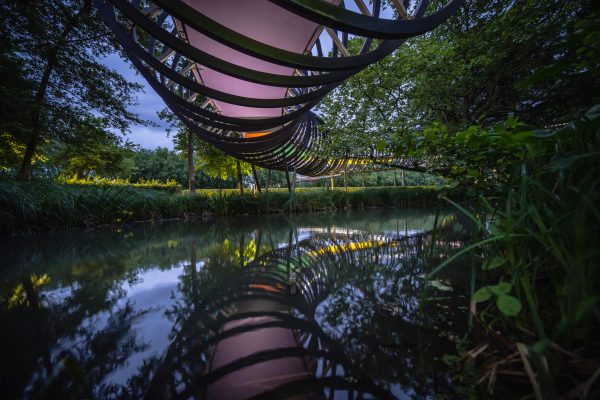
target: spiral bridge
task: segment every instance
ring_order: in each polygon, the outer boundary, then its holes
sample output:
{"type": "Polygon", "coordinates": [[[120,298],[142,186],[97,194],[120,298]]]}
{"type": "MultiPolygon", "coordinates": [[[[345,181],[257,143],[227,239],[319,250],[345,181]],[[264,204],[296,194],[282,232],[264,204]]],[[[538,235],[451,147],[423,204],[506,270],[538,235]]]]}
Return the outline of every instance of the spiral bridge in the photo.
{"type": "Polygon", "coordinates": [[[331,159],[318,157],[324,133],[319,130],[319,118],[311,110],[325,96],[351,76],[393,52],[409,38],[426,33],[445,21],[458,9],[461,0],[450,0],[446,6],[431,14],[425,15],[429,1],[391,0],[398,16],[396,20],[380,18],[383,8],[381,0],[373,0],[370,8],[361,0],[354,0],[360,13],[346,9],[343,0],[230,0],[211,1],[190,0],[95,0],[95,4],[136,68],[171,109],[196,136],[235,157],[265,168],[277,170],[295,170],[303,175],[318,176],[361,168],[378,158],[381,164],[392,162],[396,165],[415,166],[419,160],[399,159],[384,155],[331,159]]]}

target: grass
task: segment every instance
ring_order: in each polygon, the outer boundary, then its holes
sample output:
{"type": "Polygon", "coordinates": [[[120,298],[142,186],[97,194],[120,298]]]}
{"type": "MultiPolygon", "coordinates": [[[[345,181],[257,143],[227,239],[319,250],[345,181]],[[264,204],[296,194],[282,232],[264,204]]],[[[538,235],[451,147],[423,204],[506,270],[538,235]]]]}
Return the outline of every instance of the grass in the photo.
{"type": "Polygon", "coordinates": [[[60,175],[57,179],[58,183],[73,185],[86,185],[109,186],[132,186],[136,188],[158,190],[162,190],[171,193],[175,193],[180,192],[183,188],[181,184],[174,180],[167,180],[166,182],[162,182],[156,179],[150,179],[148,180],[142,179],[137,182],[132,183],[127,179],[113,178],[93,177],[78,178],[75,176],[70,176],[60,175]]]}
{"type": "Polygon", "coordinates": [[[531,392],[536,399],[581,398],[597,398],[600,393],[600,256],[600,107],[596,106],[577,122],[550,135],[550,150],[543,162],[528,160],[519,177],[495,197],[481,196],[470,204],[469,209],[450,201],[470,218],[474,225],[475,239],[452,257],[443,262],[433,271],[432,276],[452,264],[454,259],[467,255],[472,266],[471,316],[473,321],[471,343],[475,347],[465,354],[465,359],[478,364],[481,373],[477,380],[498,396],[503,386],[512,397],[521,389],[523,395],[531,392]]]}
{"type": "Polygon", "coordinates": [[[66,227],[89,227],[134,221],[176,218],[192,218],[210,215],[230,215],[329,211],[345,209],[360,209],[376,207],[404,207],[436,204],[439,194],[448,190],[444,187],[386,187],[327,191],[318,189],[299,190],[291,195],[285,190],[271,190],[267,193],[256,195],[249,193],[239,194],[234,191],[202,190],[196,193],[181,192],[175,193],[124,185],[96,184],[70,184],[51,182],[0,182],[0,233],[7,234],[33,232],[66,227]]]}

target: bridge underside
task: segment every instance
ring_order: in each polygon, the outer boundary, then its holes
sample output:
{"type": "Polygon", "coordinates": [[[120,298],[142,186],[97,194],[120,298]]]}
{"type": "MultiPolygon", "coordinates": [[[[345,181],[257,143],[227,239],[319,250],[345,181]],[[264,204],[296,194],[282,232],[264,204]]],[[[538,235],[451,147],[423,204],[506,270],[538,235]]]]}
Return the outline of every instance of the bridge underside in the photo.
{"type": "Polygon", "coordinates": [[[323,135],[319,128],[318,117],[310,110],[325,96],[348,78],[394,51],[407,39],[427,32],[446,20],[459,6],[460,0],[452,0],[443,8],[429,15],[425,14],[429,1],[392,0],[397,16],[396,20],[379,18],[383,8],[380,0],[374,0],[370,8],[361,0],[355,0],[358,12],[345,8],[343,0],[227,0],[213,1],[191,0],[94,0],[107,24],[111,27],[134,65],[175,114],[201,139],[240,159],[265,168],[279,170],[294,170],[303,175],[316,176],[348,172],[371,163],[416,166],[415,161],[374,154],[362,157],[330,159],[319,157],[323,135]],[[354,54],[347,49],[349,39],[361,40],[361,50],[354,54]]]}

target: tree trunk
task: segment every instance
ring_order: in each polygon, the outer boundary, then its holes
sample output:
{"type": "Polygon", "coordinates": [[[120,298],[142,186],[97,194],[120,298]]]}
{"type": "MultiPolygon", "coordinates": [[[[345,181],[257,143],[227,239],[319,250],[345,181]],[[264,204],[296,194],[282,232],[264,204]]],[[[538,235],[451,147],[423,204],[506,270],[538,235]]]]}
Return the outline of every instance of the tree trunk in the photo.
{"type": "Polygon", "coordinates": [[[245,263],[244,251],[245,247],[244,238],[244,234],[241,234],[239,243],[240,263],[240,267],[243,268],[245,263]]]}
{"type": "Polygon", "coordinates": [[[259,178],[256,171],[254,164],[251,164],[252,171],[258,193],[261,193],[261,188],[259,178]]]}
{"type": "Polygon", "coordinates": [[[237,163],[237,173],[239,189],[240,194],[243,194],[243,180],[241,168],[241,164],[238,158],[237,163]]]}
{"type": "Polygon", "coordinates": [[[196,267],[197,267],[196,263],[197,253],[196,241],[192,239],[191,243],[191,247],[190,270],[190,276],[192,291],[193,306],[196,307],[198,303],[198,283],[197,272],[196,267]]]}
{"type": "Polygon", "coordinates": [[[34,287],[30,276],[25,276],[21,281],[26,294],[26,299],[29,307],[33,309],[40,309],[40,301],[38,293],[34,287]]]}
{"type": "Polygon", "coordinates": [[[92,4],[92,0],[86,0],[82,8],[67,21],[60,36],[61,39],[56,46],[48,51],[48,56],[35,97],[35,106],[30,114],[31,126],[31,136],[27,144],[23,159],[19,170],[17,174],[17,179],[22,181],[31,180],[31,173],[33,157],[37,148],[37,144],[40,138],[40,111],[45,99],[50,78],[57,60],[57,55],[60,48],[71,33],[77,26],[81,18],[88,14],[91,10],[92,4]]]}
{"type": "Polygon", "coordinates": [[[193,135],[191,131],[188,131],[188,147],[187,151],[188,173],[188,187],[190,192],[195,192],[195,172],[193,156],[194,154],[193,139],[193,135]]]}
{"type": "Polygon", "coordinates": [[[265,192],[268,192],[269,187],[270,183],[271,175],[272,171],[270,170],[268,170],[267,178],[265,186],[265,192]]]}
{"type": "Polygon", "coordinates": [[[335,176],[331,175],[331,190],[334,191],[334,177],[335,176]]]}
{"type": "Polygon", "coordinates": [[[37,147],[35,139],[31,139],[27,144],[24,154],[22,162],[16,178],[20,181],[27,181],[31,180],[31,176],[32,162],[37,147]]]}
{"type": "Polygon", "coordinates": [[[256,260],[259,256],[260,250],[262,243],[262,231],[259,230],[257,233],[256,247],[256,251],[254,256],[253,261],[257,261],[256,260]]]}
{"type": "Polygon", "coordinates": [[[290,193],[292,192],[291,183],[290,179],[288,166],[286,161],[284,159],[285,165],[285,171],[287,184],[288,188],[288,192],[290,193]]]}

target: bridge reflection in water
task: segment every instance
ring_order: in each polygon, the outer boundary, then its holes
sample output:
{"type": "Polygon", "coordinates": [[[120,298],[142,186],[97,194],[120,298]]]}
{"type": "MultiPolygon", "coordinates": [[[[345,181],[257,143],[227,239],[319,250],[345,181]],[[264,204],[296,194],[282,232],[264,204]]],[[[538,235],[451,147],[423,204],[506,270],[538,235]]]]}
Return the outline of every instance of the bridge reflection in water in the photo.
{"type": "Polygon", "coordinates": [[[58,397],[219,399],[302,398],[384,399],[454,395],[454,383],[443,359],[454,352],[453,338],[462,335],[463,318],[468,282],[458,267],[442,282],[428,283],[423,276],[454,248],[461,245],[463,236],[453,215],[443,215],[441,228],[431,233],[435,213],[417,218],[367,214],[353,220],[350,214],[335,224],[317,215],[300,222],[278,217],[256,221],[215,221],[211,227],[192,225],[166,225],[158,230],[76,235],[36,246],[29,242],[20,251],[17,241],[5,253],[23,262],[4,277],[2,299],[0,321],[5,328],[0,341],[6,358],[0,366],[15,378],[2,382],[4,393],[30,398],[58,397]],[[14,293],[24,293],[21,304],[14,293]],[[175,286],[164,286],[174,277],[175,286]]]}
{"type": "Polygon", "coordinates": [[[363,367],[347,356],[344,348],[326,333],[314,316],[320,304],[341,285],[347,284],[349,275],[360,274],[361,270],[393,269],[403,262],[417,267],[422,257],[422,250],[430,248],[431,233],[421,233],[401,236],[380,234],[364,234],[356,230],[350,233],[330,231],[328,233],[315,233],[308,239],[294,243],[294,234],[290,231],[289,245],[257,257],[224,281],[209,295],[194,304],[194,310],[174,340],[154,380],[151,392],[158,397],[176,397],[185,398],[196,396],[207,399],[304,398],[392,399],[396,397],[382,385],[371,379],[363,367]],[[201,374],[194,362],[198,360],[203,360],[201,374]]]}

